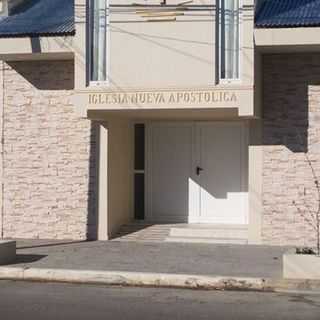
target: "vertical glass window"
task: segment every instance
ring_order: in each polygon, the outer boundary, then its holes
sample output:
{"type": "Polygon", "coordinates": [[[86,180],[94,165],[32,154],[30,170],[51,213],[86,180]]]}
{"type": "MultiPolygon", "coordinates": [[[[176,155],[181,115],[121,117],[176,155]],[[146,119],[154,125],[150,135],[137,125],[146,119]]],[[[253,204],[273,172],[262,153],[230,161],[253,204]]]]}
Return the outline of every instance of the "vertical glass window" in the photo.
{"type": "Polygon", "coordinates": [[[91,51],[91,81],[107,81],[107,28],[108,6],[108,0],[91,0],[91,51]]]}
{"type": "Polygon", "coordinates": [[[145,164],[145,129],[144,124],[136,124],[135,127],[135,170],[144,170],[145,164]]]}
{"type": "Polygon", "coordinates": [[[145,216],[145,204],[144,206],[145,198],[145,154],[145,124],[135,124],[134,131],[134,165],[134,213],[135,219],[139,220],[143,220],[145,216]]]}
{"type": "Polygon", "coordinates": [[[144,199],[145,192],[144,173],[135,173],[134,178],[134,218],[137,220],[144,220],[145,216],[144,210],[144,205],[145,197],[144,199]]]}
{"type": "Polygon", "coordinates": [[[239,0],[220,0],[220,79],[239,79],[240,72],[239,71],[240,49],[240,30],[239,26],[240,20],[239,0]]]}

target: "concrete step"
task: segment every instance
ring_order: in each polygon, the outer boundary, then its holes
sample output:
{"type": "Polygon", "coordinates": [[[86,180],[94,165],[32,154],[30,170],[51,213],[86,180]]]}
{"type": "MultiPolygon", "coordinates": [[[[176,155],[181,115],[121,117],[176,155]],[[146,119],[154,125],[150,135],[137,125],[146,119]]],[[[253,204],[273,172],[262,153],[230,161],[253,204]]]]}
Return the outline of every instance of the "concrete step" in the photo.
{"type": "Polygon", "coordinates": [[[223,243],[228,244],[247,244],[248,232],[247,226],[239,225],[229,225],[197,224],[156,224],[138,223],[134,222],[123,226],[122,226],[113,240],[118,241],[132,241],[163,242],[161,241],[170,242],[201,243],[214,243],[219,244],[223,243]]]}
{"type": "Polygon", "coordinates": [[[170,230],[169,237],[192,238],[205,238],[226,239],[238,239],[240,240],[248,238],[248,230],[247,226],[193,226],[191,225],[187,227],[172,227],[170,230]]]}
{"type": "Polygon", "coordinates": [[[164,241],[166,237],[168,237],[170,228],[171,226],[169,225],[153,224],[133,223],[131,224],[123,225],[120,229],[116,235],[113,240],[116,241],[139,241],[154,242],[154,241],[158,242],[164,241]]]}
{"type": "Polygon", "coordinates": [[[175,237],[170,237],[172,236],[165,238],[165,242],[169,242],[186,243],[201,243],[220,244],[248,244],[248,240],[246,239],[240,239],[212,238],[199,238],[191,237],[193,238],[175,237]]]}

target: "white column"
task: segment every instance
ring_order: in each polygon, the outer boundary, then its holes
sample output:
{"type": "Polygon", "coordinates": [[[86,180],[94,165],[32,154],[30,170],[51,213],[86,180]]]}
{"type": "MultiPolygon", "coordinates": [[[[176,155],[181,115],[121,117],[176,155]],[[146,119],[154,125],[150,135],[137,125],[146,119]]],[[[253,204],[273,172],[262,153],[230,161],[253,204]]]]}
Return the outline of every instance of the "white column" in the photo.
{"type": "Polygon", "coordinates": [[[108,128],[106,123],[101,123],[99,126],[99,162],[98,175],[99,179],[98,190],[98,240],[109,240],[108,229],[108,128]]]}
{"type": "Polygon", "coordinates": [[[87,53],[88,51],[86,39],[86,0],[75,0],[75,14],[76,34],[73,41],[73,47],[75,59],[75,89],[79,90],[80,89],[84,89],[86,86],[87,67],[89,62],[87,53]]]}
{"type": "Polygon", "coordinates": [[[262,203],[262,189],[263,167],[263,156],[262,133],[262,124],[261,120],[250,120],[250,130],[249,153],[249,227],[248,231],[249,239],[249,244],[262,244],[262,216],[263,212],[262,203]]]}

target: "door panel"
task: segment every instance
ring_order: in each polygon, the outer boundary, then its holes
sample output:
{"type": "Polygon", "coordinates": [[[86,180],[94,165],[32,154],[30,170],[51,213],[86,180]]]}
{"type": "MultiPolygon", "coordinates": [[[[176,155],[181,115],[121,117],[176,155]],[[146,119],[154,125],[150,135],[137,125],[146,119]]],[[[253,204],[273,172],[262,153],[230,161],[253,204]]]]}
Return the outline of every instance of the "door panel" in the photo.
{"type": "Polygon", "coordinates": [[[200,154],[200,162],[203,169],[199,177],[200,190],[200,215],[199,222],[230,224],[243,224],[247,223],[246,203],[247,199],[246,180],[245,151],[245,145],[244,128],[241,123],[231,123],[199,124],[197,126],[200,154]]]}
{"type": "Polygon", "coordinates": [[[244,224],[248,223],[247,212],[248,191],[247,182],[247,158],[246,127],[240,122],[220,122],[172,123],[152,123],[147,126],[147,179],[146,216],[148,220],[158,222],[178,222],[201,223],[234,224],[244,224]],[[196,174],[197,165],[204,170],[196,174]]]}
{"type": "MultiPolygon", "coordinates": [[[[148,185],[149,193],[147,208],[148,208],[148,219],[153,221],[172,222],[188,222],[189,212],[189,180],[192,174],[193,144],[193,128],[192,124],[185,124],[174,123],[170,124],[153,124],[148,127],[148,135],[149,155],[148,159],[149,173],[148,185]]],[[[198,202],[198,195],[191,195],[191,197],[196,197],[198,202]]]]}

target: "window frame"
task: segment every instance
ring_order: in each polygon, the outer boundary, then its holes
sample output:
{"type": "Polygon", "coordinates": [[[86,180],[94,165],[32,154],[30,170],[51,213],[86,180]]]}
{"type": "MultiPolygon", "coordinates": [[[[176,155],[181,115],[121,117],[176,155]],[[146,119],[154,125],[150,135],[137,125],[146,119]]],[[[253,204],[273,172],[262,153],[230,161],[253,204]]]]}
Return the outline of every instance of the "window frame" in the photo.
{"type": "Polygon", "coordinates": [[[89,87],[107,87],[110,83],[109,79],[110,69],[110,0],[104,0],[106,4],[106,53],[105,51],[106,57],[106,80],[92,80],[93,64],[93,32],[94,24],[93,20],[94,14],[93,10],[94,8],[93,4],[94,0],[88,0],[88,8],[89,12],[88,19],[89,17],[88,30],[88,45],[89,43],[88,52],[89,67],[88,70],[88,83],[89,87]]]}
{"type": "Polygon", "coordinates": [[[222,16],[221,3],[226,0],[217,0],[218,20],[218,38],[219,36],[218,43],[218,84],[230,84],[241,83],[242,79],[242,24],[242,0],[239,0],[239,24],[238,29],[239,45],[238,64],[239,62],[238,71],[238,77],[236,78],[223,78],[221,77],[222,73],[222,62],[221,64],[222,58],[221,60],[222,54],[222,24],[221,26],[222,16]]]}

